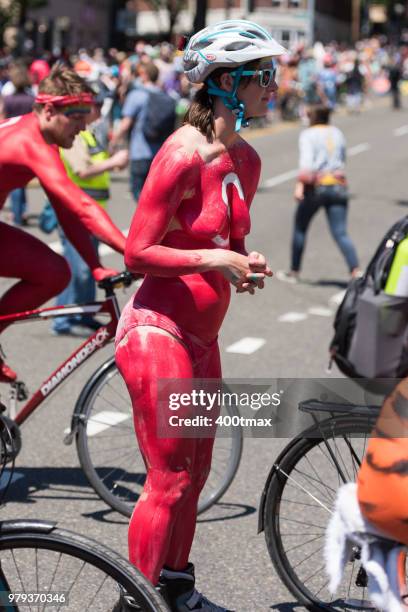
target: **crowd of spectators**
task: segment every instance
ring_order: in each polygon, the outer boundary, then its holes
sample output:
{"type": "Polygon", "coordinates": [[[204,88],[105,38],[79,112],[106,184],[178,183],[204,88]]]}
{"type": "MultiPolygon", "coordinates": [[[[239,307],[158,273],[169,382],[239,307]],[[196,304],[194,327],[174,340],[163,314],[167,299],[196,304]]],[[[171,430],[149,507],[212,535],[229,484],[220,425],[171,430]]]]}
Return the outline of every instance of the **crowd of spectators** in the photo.
{"type": "MultiPolygon", "coordinates": [[[[280,67],[278,76],[279,88],[277,99],[272,101],[269,118],[298,119],[306,116],[305,109],[309,103],[322,102],[334,109],[338,104],[344,104],[350,112],[358,111],[367,96],[391,94],[394,107],[400,106],[400,89],[405,87],[404,80],[408,80],[408,43],[397,47],[388,44],[386,38],[375,37],[359,41],[353,48],[334,42],[325,46],[317,41],[311,49],[300,43],[280,59],[280,67]]],[[[0,53],[0,93],[3,99],[16,91],[12,75],[18,68],[27,67],[30,82],[25,88],[28,93],[35,93],[39,81],[47,75],[52,64],[56,61],[62,61],[71,65],[95,87],[97,92],[105,97],[103,115],[108,117],[113,131],[121,118],[121,111],[126,95],[140,84],[140,72],[144,65],[153,63],[159,70],[158,85],[175,99],[177,116],[181,122],[194,92],[183,74],[181,55],[171,44],[164,42],[153,45],[141,40],[136,43],[131,53],[112,48],[106,51],[100,48],[92,50],[81,49],[72,55],[66,53],[58,57],[46,53],[40,58],[14,58],[5,48],[0,53]]]]}
{"type": "Polygon", "coordinates": [[[389,45],[385,37],[374,37],[360,41],[352,48],[334,42],[325,46],[318,42],[311,48],[300,45],[281,59],[280,78],[280,89],[277,103],[283,118],[294,119],[306,117],[306,106],[315,103],[323,103],[333,110],[340,104],[344,104],[349,112],[358,112],[366,98],[385,95],[391,92],[394,109],[400,107],[400,92],[404,80],[408,80],[408,44],[402,44],[398,46],[389,45]]]}

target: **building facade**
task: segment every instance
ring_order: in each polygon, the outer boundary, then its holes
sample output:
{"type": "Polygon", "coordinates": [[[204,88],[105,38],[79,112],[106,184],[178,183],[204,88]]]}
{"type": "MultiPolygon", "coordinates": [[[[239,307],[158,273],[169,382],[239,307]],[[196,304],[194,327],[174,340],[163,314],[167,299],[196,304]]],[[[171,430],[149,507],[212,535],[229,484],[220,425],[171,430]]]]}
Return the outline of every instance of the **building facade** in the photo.
{"type": "Polygon", "coordinates": [[[45,49],[58,51],[63,48],[77,49],[83,47],[107,47],[110,43],[112,31],[112,17],[114,5],[113,0],[48,0],[47,5],[41,8],[28,10],[25,24],[26,36],[32,39],[34,49],[38,51],[45,49]]]}
{"type": "MultiPolygon", "coordinates": [[[[27,12],[26,37],[31,38],[33,48],[37,51],[45,49],[58,51],[63,48],[76,49],[83,47],[107,47],[112,45],[129,49],[136,38],[163,39],[169,31],[169,14],[167,10],[152,10],[153,0],[48,0],[47,6],[27,12]]],[[[355,17],[361,0],[275,0],[207,0],[206,24],[210,25],[224,19],[246,19],[255,21],[264,27],[287,48],[302,42],[309,44],[316,40],[327,42],[334,39],[350,42],[356,29],[355,17]]],[[[173,32],[188,35],[192,32],[197,0],[185,0],[185,7],[180,11],[173,32]]]]}
{"type": "MultiPolygon", "coordinates": [[[[255,21],[267,29],[271,34],[285,45],[294,44],[306,40],[311,40],[311,29],[310,0],[208,0],[206,25],[210,25],[224,19],[246,19],[255,21]]],[[[145,0],[137,0],[137,12],[134,17],[137,21],[137,31],[140,36],[156,35],[168,31],[169,23],[167,10],[153,11],[145,0]]],[[[195,0],[187,0],[187,7],[180,12],[175,28],[176,33],[188,33],[192,31],[195,12],[195,0]]]]}

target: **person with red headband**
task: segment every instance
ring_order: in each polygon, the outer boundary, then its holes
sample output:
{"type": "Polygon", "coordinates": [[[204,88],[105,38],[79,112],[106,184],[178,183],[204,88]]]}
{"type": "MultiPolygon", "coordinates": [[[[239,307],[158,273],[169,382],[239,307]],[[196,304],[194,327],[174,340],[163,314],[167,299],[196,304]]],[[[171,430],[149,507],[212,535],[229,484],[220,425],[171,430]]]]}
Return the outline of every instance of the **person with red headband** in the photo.
{"type": "MultiPolygon", "coordinates": [[[[173,612],[228,612],[226,608],[216,605],[195,589],[194,567],[189,557],[196,525],[198,499],[210,471],[214,431],[209,431],[206,438],[192,435],[172,437],[167,427],[162,437],[157,426],[163,416],[170,425],[169,400],[160,393],[160,379],[183,380],[182,388],[194,388],[194,379],[214,379],[214,385],[220,385],[221,371],[217,336],[230,301],[230,283],[241,293],[263,289],[265,277],[273,275],[264,256],[254,251],[248,254],[245,248],[245,238],[250,229],[249,207],[255,195],[260,175],[260,159],[256,152],[238,133],[249,118],[265,116],[271,96],[277,91],[275,57],[285,51],[263,28],[249,21],[233,20],[219,23],[195,34],[191,39],[184,54],[185,75],[193,83],[201,83],[183,126],[167,139],[155,158],[142,191],[126,245],[125,262],[131,272],[146,274],[141,287],[122,312],[116,339],[116,362],[130,393],[134,414],[134,425],[147,470],[146,484],[132,515],[129,528],[129,559],[162,592],[173,612]]],[[[123,596],[121,611],[140,609],[123,596]]],[[[195,417],[194,408],[183,405],[183,417],[195,417]]]]}
{"type": "MultiPolygon", "coordinates": [[[[92,270],[93,276],[98,281],[116,272],[102,267],[90,238],[90,233],[122,254],[125,244],[125,238],[112,222],[104,210],[69,179],[59,155],[58,147],[70,148],[76,135],[85,128],[85,119],[93,103],[93,95],[88,85],[74,71],[57,65],[46,79],[41,82],[32,113],[0,122],[0,207],[1,209],[10,191],[26,185],[32,178],[37,177],[51,202],[66,235],[92,270]]],[[[70,272],[67,262],[42,242],[18,228],[0,221],[0,277],[21,279],[0,297],[0,316],[36,308],[62,291],[69,282],[70,272]]],[[[11,382],[16,379],[16,375],[0,356],[0,382],[11,382]]],[[[0,333],[8,324],[3,322],[0,326],[0,333]]]]}

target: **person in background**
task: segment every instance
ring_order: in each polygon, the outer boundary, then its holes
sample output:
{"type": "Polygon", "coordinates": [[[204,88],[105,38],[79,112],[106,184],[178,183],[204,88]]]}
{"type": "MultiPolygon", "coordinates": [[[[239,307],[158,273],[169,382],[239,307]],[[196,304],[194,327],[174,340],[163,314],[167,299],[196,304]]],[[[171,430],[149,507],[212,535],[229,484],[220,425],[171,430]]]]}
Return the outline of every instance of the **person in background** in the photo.
{"type": "MultiPolygon", "coordinates": [[[[25,66],[21,64],[17,64],[13,68],[10,75],[14,93],[0,98],[0,120],[16,117],[30,113],[33,107],[34,99],[30,86],[31,84],[29,74],[25,66]]],[[[20,226],[26,225],[27,221],[26,217],[27,203],[26,189],[24,187],[13,190],[10,195],[12,214],[13,225],[20,226]]]]}
{"type": "MultiPolygon", "coordinates": [[[[161,109],[164,110],[165,106],[172,107],[175,121],[175,103],[173,99],[162,91],[157,85],[159,71],[156,65],[151,62],[147,64],[139,64],[138,71],[140,86],[130,91],[126,97],[122,111],[122,118],[117,130],[113,135],[110,145],[110,150],[113,151],[116,145],[130,132],[130,153],[131,167],[130,171],[131,191],[135,201],[138,201],[142,189],[148,174],[153,159],[163,143],[164,139],[152,140],[146,134],[146,124],[148,120],[148,110],[152,103],[152,96],[161,95],[161,109]]],[[[157,108],[157,115],[161,111],[157,108]]]]}
{"type": "Polygon", "coordinates": [[[402,68],[400,59],[398,56],[394,56],[391,61],[387,69],[390,83],[390,90],[392,97],[392,108],[396,110],[401,109],[401,101],[400,84],[402,77],[402,68]]]}
{"type": "Polygon", "coordinates": [[[345,172],[346,145],[344,135],[337,127],[329,125],[331,110],[323,105],[316,105],[309,110],[310,127],[301,132],[299,140],[300,157],[298,178],[295,188],[295,198],[298,203],[295,215],[291,254],[291,267],[289,272],[279,270],[275,276],[280,280],[293,283],[298,281],[308,228],[314,216],[320,208],[324,207],[332,235],[346,261],[351,277],[360,276],[360,270],[356,250],[346,230],[348,199],[347,182],[345,172]]]}
{"type": "Polygon", "coordinates": [[[29,72],[31,80],[33,90],[35,94],[38,92],[38,87],[40,82],[48,76],[50,72],[50,67],[48,63],[45,59],[39,58],[32,62],[29,68],[29,72]]]}
{"type": "Polygon", "coordinates": [[[350,72],[347,72],[345,76],[347,110],[351,113],[360,111],[361,109],[362,99],[364,87],[364,78],[363,69],[357,57],[350,72]]]}
{"type": "Polygon", "coordinates": [[[336,68],[336,61],[333,55],[327,53],[323,58],[323,67],[317,75],[317,90],[320,97],[320,102],[332,110],[335,109],[337,102],[337,86],[338,76],[336,68]]]}
{"type": "MultiPolygon", "coordinates": [[[[128,156],[127,151],[122,150],[111,156],[107,153],[107,140],[102,137],[100,128],[101,110],[103,103],[103,96],[96,96],[92,109],[86,120],[88,125],[86,130],[80,132],[76,137],[71,149],[60,149],[60,154],[69,178],[88,195],[98,202],[102,207],[106,208],[110,193],[110,178],[109,171],[115,169],[122,169],[128,164],[128,156]]],[[[69,264],[71,271],[71,279],[68,285],[57,297],[56,302],[57,306],[76,303],[84,303],[94,301],[96,294],[96,284],[88,265],[65,235],[63,229],[59,226],[59,232],[63,249],[63,254],[69,264]]],[[[100,323],[90,315],[79,315],[59,317],[53,320],[52,331],[54,335],[69,335],[82,331],[78,326],[87,328],[84,332],[99,329],[100,323]]],[[[92,242],[97,254],[98,248],[98,240],[92,236],[92,242]]]]}

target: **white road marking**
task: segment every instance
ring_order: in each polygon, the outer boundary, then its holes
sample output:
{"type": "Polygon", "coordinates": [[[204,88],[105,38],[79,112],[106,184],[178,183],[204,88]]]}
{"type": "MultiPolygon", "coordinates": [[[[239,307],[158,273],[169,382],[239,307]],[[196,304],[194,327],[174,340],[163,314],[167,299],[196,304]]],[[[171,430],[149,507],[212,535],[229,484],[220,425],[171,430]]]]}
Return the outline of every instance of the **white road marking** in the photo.
{"type": "Polygon", "coordinates": [[[372,147],[367,143],[362,143],[352,147],[347,150],[347,155],[350,156],[354,156],[367,151],[372,147]]]}
{"type": "Polygon", "coordinates": [[[94,436],[104,431],[109,428],[125,421],[130,418],[130,414],[127,414],[109,411],[101,411],[96,415],[92,417],[88,420],[87,429],[87,433],[88,437],[94,436]]]}
{"type": "Polygon", "coordinates": [[[313,315],[326,317],[330,317],[333,315],[333,311],[329,308],[318,306],[314,307],[312,307],[308,309],[308,313],[313,315]]]}
{"type": "Polygon", "coordinates": [[[342,302],[346,292],[346,290],[343,290],[335,294],[329,298],[329,305],[338,306],[342,302]]]}
{"type": "MultiPolygon", "coordinates": [[[[98,250],[99,256],[101,257],[113,253],[114,251],[112,248],[105,244],[100,244],[98,250]]],[[[59,254],[63,254],[63,248],[61,242],[59,240],[47,244],[53,251],[59,254]]],[[[127,236],[130,228],[124,229],[126,230],[121,230],[124,235],[127,236]]]]}
{"type": "Polygon", "coordinates": [[[294,169],[289,171],[271,178],[266,180],[261,186],[263,188],[268,188],[276,186],[288,181],[296,177],[298,173],[298,169],[294,169]]]}
{"type": "Polygon", "coordinates": [[[305,313],[295,312],[288,312],[278,318],[278,322],[291,323],[293,323],[305,320],[309,316],[305,313]]]}
{"type": "Polygon", "coordinates": [[[231,353],[236,353],[249,355],[260,349],[265,343],[266,345],[266,340],[262,338],[248,337],[244,337],[226,348],[226,352],[231,353]]]}
{"type": "Polygon", "coordinates": [[[403,136],[408,134],[408,125],[405,125],[393,130],[394,136],[399,137],[403,136]]]}

